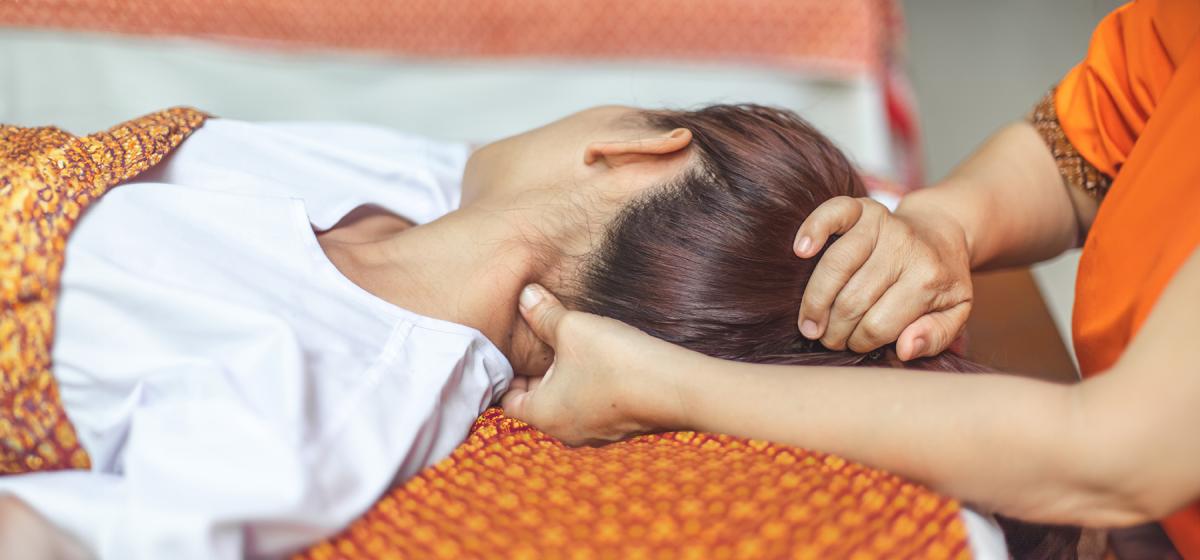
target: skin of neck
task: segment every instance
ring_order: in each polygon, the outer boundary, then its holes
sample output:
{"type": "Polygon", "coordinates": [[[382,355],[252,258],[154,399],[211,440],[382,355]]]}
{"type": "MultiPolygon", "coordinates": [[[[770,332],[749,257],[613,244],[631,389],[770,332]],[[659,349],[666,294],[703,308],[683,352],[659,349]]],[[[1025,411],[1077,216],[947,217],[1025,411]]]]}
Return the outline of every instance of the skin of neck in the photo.
{"type": "Polygon", "coordinates": [[[557,294],[571,294],[573,273],[602,240],[605,227],[627,202],[645,189],[666,183],[688,165],[691,133],[684,129],[667,132],[646,130],[624,124],[634,108],[600,107],[576,114],[546,126],[484,146],[471,155],[464,173],[461,207],[432,222],[354,242],[333,241],[322,244],[332,260],[351,279],[380,298],[419,314],[476,328],[503,352],[519,375],[542,375],[553,360],[553,352],[533,335],[516,308],[519,295],[525,284],[538,283],[557,294]]]}
{"type": "Polygon", "coordinates": [[[534,338],[519,316],[516,304],[520,291],[526,284],[534,282],[562,289],[566,254],[561,243],[566,237],[531,233],[531,225],[539,224],[538,207],[497,209],[470,206],[461,208],[427,224],[411,228],[378,241],[356,245],[351,258],[360,280],[375,295],[415,313],[475,328],[497,346],[517,369],[519,363],[523,370],[547,368],[552,357],[548,349],[534,338]]]}

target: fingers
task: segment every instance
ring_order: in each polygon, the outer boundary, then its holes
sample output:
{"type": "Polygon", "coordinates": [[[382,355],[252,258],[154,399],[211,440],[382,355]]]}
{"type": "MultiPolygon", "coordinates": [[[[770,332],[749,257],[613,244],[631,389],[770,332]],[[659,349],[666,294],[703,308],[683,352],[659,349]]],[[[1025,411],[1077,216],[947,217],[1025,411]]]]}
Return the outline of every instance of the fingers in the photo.
{"type": "Polygon", "coordinates": [[[923,315],[902,331],[897,342],[897,354],[900,359],[906,361],[917,358],[933,356],[942,352],[956,340],[961,333],[971,309],[971,301],[964,301],[948,309],[923,315]]]}
{"type": "MultiPolygon", "coordinates": [[[[868,317],[877,313],[877,308],[884,299],[895,290],[895,285],[900,274],[900,269],[890,255],[881,255],[876,253],[841,287],[828,314],[827,322],[820,340],[823,346],[836,350],[848,348],[858,352],[866,352],[893,341],[903,327],[920,314],[915,315],[895,328],[891,338],[863,350],[861,333],[866,329],[873,332],[879,326],[868,321],[868,317]]],[[[907,303],[912,307],[911,297],[907,303]]],[[[869,321],[878,321],[877,316],[869,321]]]]}
{"type": "Polygon", "coordinates": [[[541,383],[542,379],[523,376],[518,376],[513,379],[508,390],[501,399],[501,406],[507,415],[527,423],[534,424],[538,411],[535,407],[533,397],[541,383]]]}
{"type": "MultiPolygon", "coordinates": [[[[823,338],[828,324],[830,312],[838,298],[846,292],[845,287],[851,279],[870,258],[875,249],[880,227],[879,217],[872,208],[871,220],[865,217],[827,249],[815,267],[802,296],[798,322],[802,334],[809,339],[823,338]]],[[[886,289],[887,285],[876,287],[869,295],[868,305],[886,289]]],[[[843,340],[851,332],[852,328],[843,333],[843,340]]]]}
{"type": "Polygon", "coordinates": [[[793,245],[795,254],[802,258],[809,258],[817,254],[831,236],[846,233],[859,221],[863,211],[863,204],[857,199],[845,196],[839,196],[826,201],[820,205],[807,217],[798,230],[793,245]]]}
{"type": "Polygon", "coordinates": [[[568,312],[555,297],[542,287],[536,284],[529,284],[522,290],[519,300],[519,308],[526,322],[537,337],[552,348],[557,347],[557,337],[558,327],[563,317],[568,312]]]}
{"type": "Polygon", "coordinates": [[[887,344],[898,340],[905,328],[924,315],[928,307],[926,298],[915,283],[901,281],[891,286],[862,317],[855,326],[846,343],[847,347],[853,351],[861,353],[869,352],[887,344]]]}

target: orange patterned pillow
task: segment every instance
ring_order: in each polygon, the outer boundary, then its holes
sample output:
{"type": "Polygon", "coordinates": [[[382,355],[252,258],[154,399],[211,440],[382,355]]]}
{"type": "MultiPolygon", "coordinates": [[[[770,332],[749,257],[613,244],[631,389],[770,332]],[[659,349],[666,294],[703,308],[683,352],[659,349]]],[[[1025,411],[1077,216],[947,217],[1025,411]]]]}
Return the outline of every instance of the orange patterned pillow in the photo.
{"type": "Polygon", "coordinates": [[[967,558],[969,553],[958,503],[896,476],[829,455],[776,444],[727,436],[681,432],[645,436],[599,448],[570,448],[493,407],[477,420],[469,438],[446,459],[389,493],[343,533],[304,552],[296,559],[509,557],[518,558],[967,558]]]}

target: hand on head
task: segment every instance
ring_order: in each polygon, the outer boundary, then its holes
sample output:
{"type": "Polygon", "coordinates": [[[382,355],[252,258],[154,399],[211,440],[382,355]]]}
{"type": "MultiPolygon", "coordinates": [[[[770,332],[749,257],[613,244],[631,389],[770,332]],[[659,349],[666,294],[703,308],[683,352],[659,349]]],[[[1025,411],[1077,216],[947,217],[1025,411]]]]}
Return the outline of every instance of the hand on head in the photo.
{"type": "Polygon", "coordinates": [[[939,354],[960,336],[971,308],[972,286],[965,240],[953,220],[941,215],[892,213],[875,200],[841,196],[826,201],[808,216],[797,233],[794,248],[797,257],[814,258],[832,237],[841,235],[821,255],[803,295],[798,321],[801,333],[831,349],[867,352],[894,341],[902,361],[939,354]]]}
{"type": "Polygon", "coordinates": [[[693,353],[655,338],[619,321],[565,308],[555,297],[539,286],[530,285],[522,292],[520,310],[535,335],[555,350],[554,363],[543,377],[517,377],[501,401],[507,415],[531,424],[570,445],[599,444],[676,425],[681,415],[665,375],[675,375],[675,368],[647,367],[656,364],[679,364],[693,353]]]}
{"type": "MultiPolygon", "coordinates": [[[[831,238],[840,235],[821,256],[804,293],[799,319],[803,333],[831,349],[866,352],[897,340],[897,352],[903,360],[940,354],[959,337],[971,308],[971,284],[965,246],[954,234],[953,222],[939,216],[894,214],[868,198],[836,197],[817,207],[797,232],[795,251],[801,258],[814,258],[831,238]]],[[[542,287],[531,285],[522,292],[520,312],[534,334],[555,351],[554,363],[543,377],[517,377],[501,402],[507,413],[573,445],[603,443],[654,430],[685,426],[675,376],[685,375],[697,353],[658,339],[617,320],[568,309],[542,287]]]]}

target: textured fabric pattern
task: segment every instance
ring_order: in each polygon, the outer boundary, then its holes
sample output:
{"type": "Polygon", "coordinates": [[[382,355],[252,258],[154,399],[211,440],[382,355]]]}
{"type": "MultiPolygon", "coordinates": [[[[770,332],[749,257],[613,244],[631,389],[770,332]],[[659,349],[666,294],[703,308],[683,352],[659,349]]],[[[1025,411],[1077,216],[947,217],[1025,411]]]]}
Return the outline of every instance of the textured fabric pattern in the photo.
{"type": "Polygon", "coordinates": [[[0,125],[0,335],[0,474],[89,467],[89,459],[65,413],[51,369],[54,311],[67,237],[83,209],[112,187],[139,174],[158,162],[206,119],[202,113],[191,109],[178,108],[152,114],[87,137],[77,137],[56,128],[26,128],[0,125]]]}
{"type": "Polygon", "coordinates": [[[468,440],[446,459],[382,498],[371,510],[340,535],[306,551],[296,560],[324,560],[338,558],[823,558],[967,558],[969,553],[957,503],[898,477],[833,456],[785,446],[727,436],[682,432],[645,436],[599,448],[571,449],[494,408],[479,417],[468,440]]]}
{"type": "MultiPolygon", "coordinates": [[[[478,419],[469,438],[448,458],[383,497],[373,508],[340,535],[313,547],[298,558],[454,558],[483,556],[601,558],[677,557],[710,558],[966,558],[969,553],[957,503],[895,476],[824,454],[735,437],[683,432],[646,436],[601,448],[571,449],[492,408],[478,419]]],[[[114,186],[153,166],[205,121],[205,114],[189,109],[172,109],[137,119],[102,133],[80,138],[53,128],[0,127],[0,212],[0,238],[6,251],[0,254],[0,340],[6,341],[0,356],[4,378],[0,393],[0,473],[88,467],[88,459],[61,407],[49,361],[56,295],[67,235],[85,207],[114,186]]]]}
{"type": "Polygon", "coordinates": [[[1056,90],[1052,89],[1034,107],[1027,119],[1035,128],[1050,150],[1065,184],[1070,187],[1080,189],[1097,199],[1103,199],[1112,184],[1112,178],[1100,171],[1083,157],[1066,136],[1059,121],[1055,106],[1055,96],[1056,90]]]}
{"type": "Polygon", "coordinates": [[[881,47],[902,23],[894,0],[658,0],[651,2],[636,0],[434,0],[329,2],[322,0],[193,0],[164,2],[157,0],[25,0],[18,2],[0,2],[0,24],[105,31],[149,35],[178,35],[271,44],[277,46],[317,46],[377,51],[419,57],[661,59],[688,60],[748,60],[841,73],[860,73],[879,69],[884,61],[881,47]]]}

